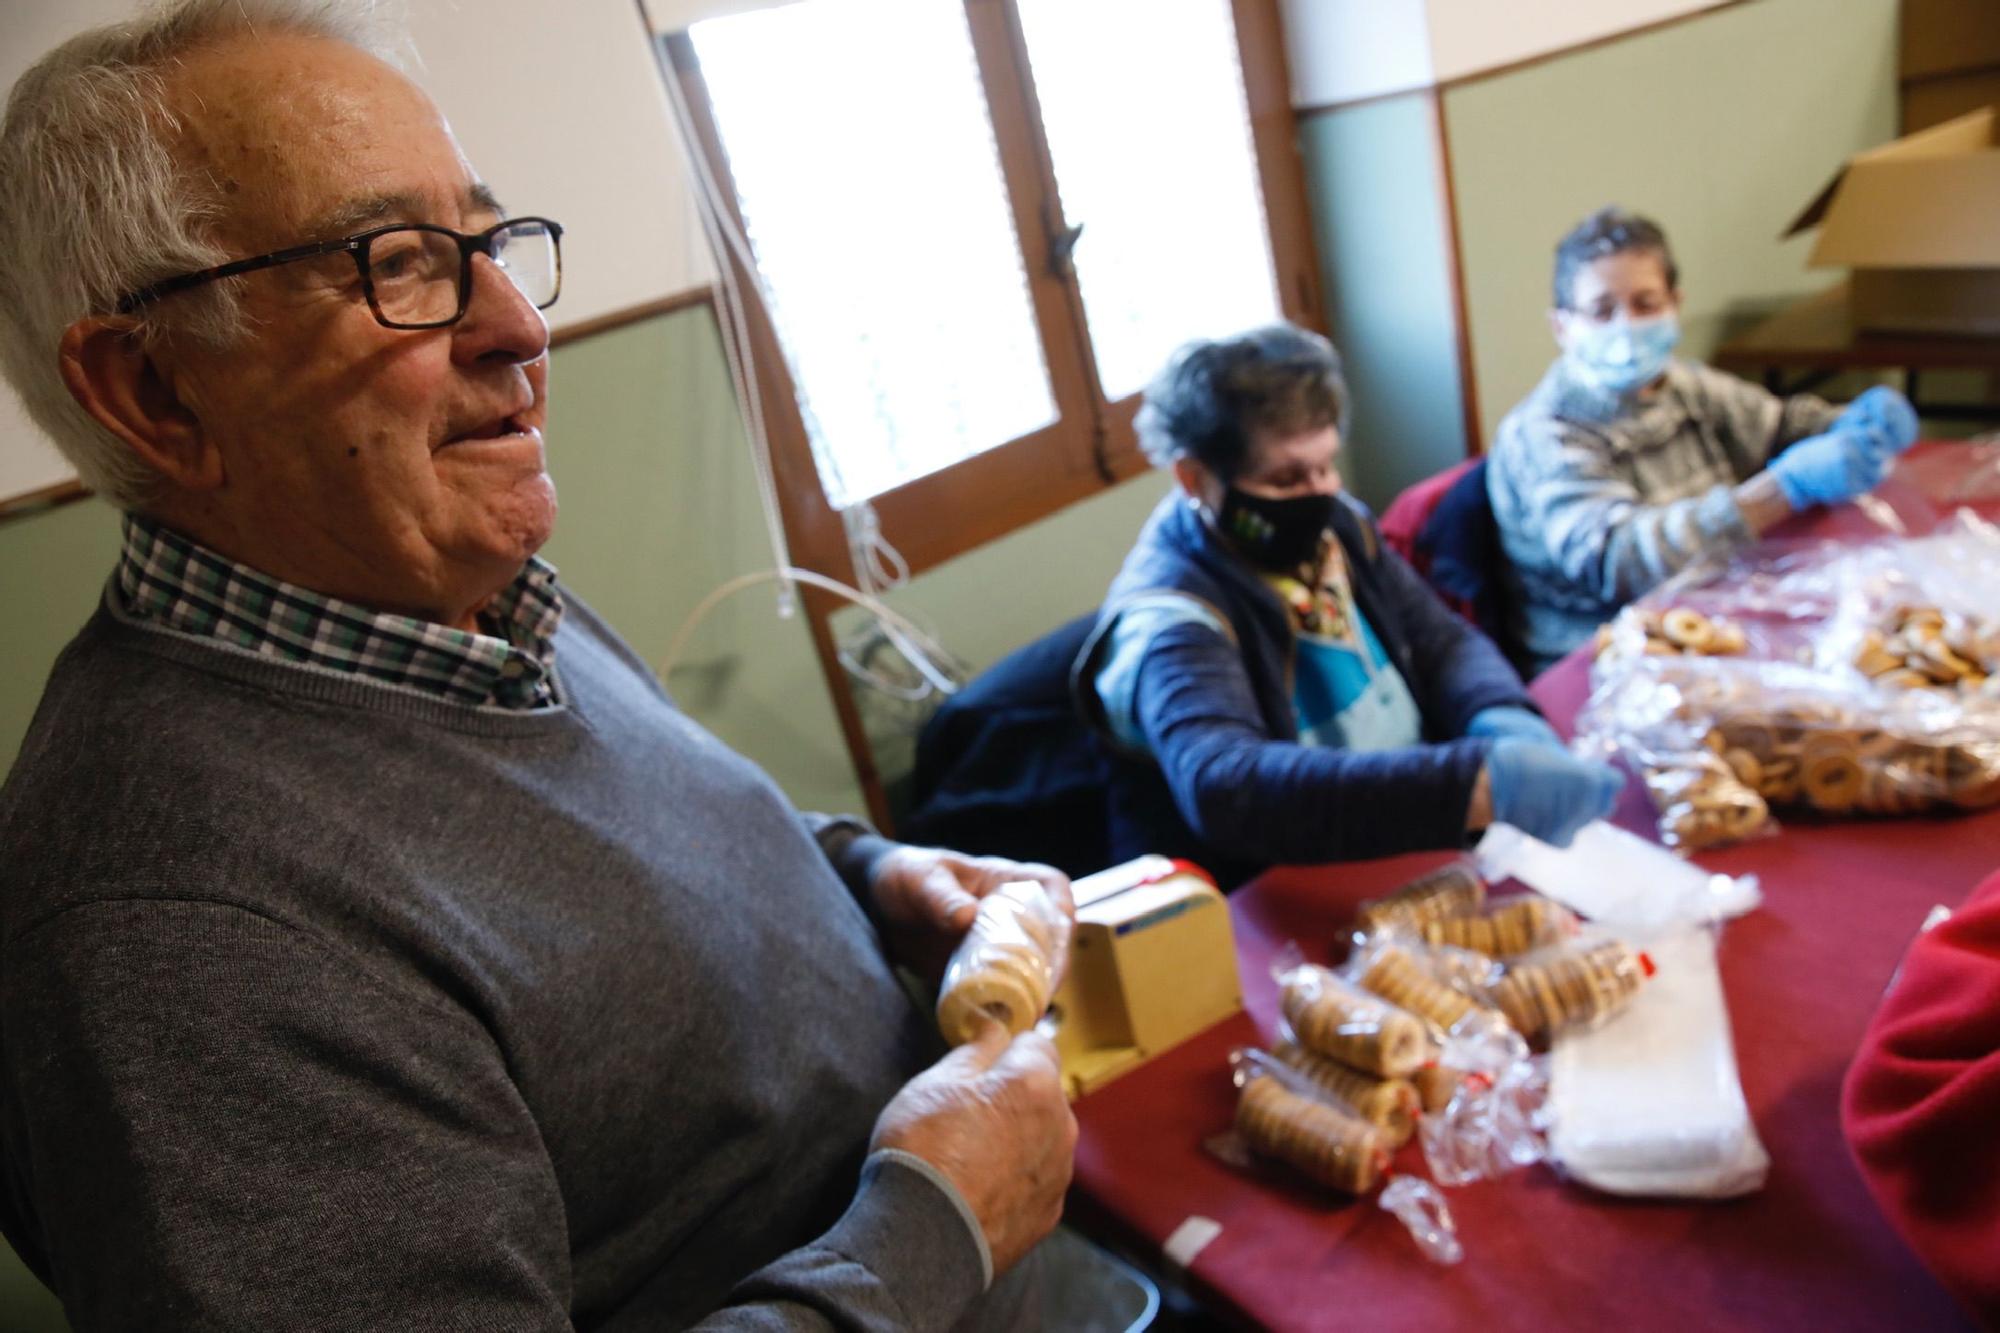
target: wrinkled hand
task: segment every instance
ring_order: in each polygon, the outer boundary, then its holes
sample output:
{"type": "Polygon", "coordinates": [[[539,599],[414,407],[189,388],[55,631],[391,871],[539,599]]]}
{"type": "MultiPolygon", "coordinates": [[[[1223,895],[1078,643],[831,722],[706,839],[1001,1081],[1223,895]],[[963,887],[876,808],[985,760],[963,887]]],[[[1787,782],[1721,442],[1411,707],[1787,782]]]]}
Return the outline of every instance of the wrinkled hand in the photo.
{"type": "Polygon", "coordinates": [[[1052,867],[994,857],[968,857],[948,850],[905,845],[888,852],[876,864],[871,885],[876,914],[886,934],[892,955],[933,982],[942,974],[944,962],[976,916],[979,900],[1008,882],[1027,880],[1040,883],[1067,918],[1074,919],[1074,904],[1068,877],[1052,867]]]}
{"type": "Polygon", "coordinates": [[[1609,814],[1625,782],[1622,773],[1606,765],[1581,759],[1566,752],[1515,736],[1496,740],[1487,757],[1486,772],[1489,779],[1493,820],[1508,823],[1552,845],[1566,848],[1583,825],[1609,814]]]}
{"type": "Polygon", "coordinates": [[[924,1159],[952,1181],[977,1218],[991,1251],[996,1275],[1012,1266],[1057,1225],[1072,1172],[1077,1123],[1062,1092],[1058,1057],[1052,1042],[1032,1030],[1010,1040],[1002,1025],[989,1021],[975,1040],[956,1049],[908,1083],[886,1106],[876,1123],[869,1150],[896,1148],[924,1159]]]}
{"type": "Polygon", "coordinates": [[[1817,504],[1833,505],[1853,498],[1876,486],[1886,472],[1890,451],[1886,437],[1877,428],[1836,426],[1835,430],[1797,442],[1772,461],[1767,469],[1776,479],[1794,513],[1817,504]]]}
{"type": "Polygon", "coordinates": [[[1919,421],[1915,409],[1903,394],[1887,386],[1878,385],[1869,389],[1856,398],[1836,421],[1836,429],[1850,426],[1866,429],[1888,454],[1901,454],[1916,441],[1919,431],[1919,421]]]}

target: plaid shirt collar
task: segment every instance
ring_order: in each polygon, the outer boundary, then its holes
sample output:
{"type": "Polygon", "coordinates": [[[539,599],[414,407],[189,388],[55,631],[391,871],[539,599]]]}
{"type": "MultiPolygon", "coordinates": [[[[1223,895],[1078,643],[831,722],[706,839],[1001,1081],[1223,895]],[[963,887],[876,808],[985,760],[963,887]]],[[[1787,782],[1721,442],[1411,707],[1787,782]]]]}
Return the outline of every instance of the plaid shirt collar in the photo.
{"type": "Polygon", "coordinates": [[[121,612],[179,632],[219,640],[264,657],[345,672],[464,703],[526,711],[560,702],[553,671],[554,637],[564,610],[553,567],[536,557],[479,615],[480,634],[373,610],[276,580],[202,547],[146,518],[128,514],[124,520],[122,553],[111,584],[121,612]]]}

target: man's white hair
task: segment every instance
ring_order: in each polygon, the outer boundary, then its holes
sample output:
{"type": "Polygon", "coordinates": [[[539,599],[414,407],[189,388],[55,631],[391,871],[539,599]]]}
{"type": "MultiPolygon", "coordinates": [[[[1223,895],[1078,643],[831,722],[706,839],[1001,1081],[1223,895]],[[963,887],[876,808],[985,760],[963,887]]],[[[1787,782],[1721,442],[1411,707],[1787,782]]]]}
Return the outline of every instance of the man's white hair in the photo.
{"type": "MultiPolygon", "coordinates": [[[[381,0],[166,0],[129,22],[87,31],[53,50],[24,74],[11,92],[0,128],[0,366],[37,424],[49,434],[86,484],[123,508],[140,507],[157,479],[149,468],[73,399],[60,377],[57,348],[64,331],[80,317],[111,313],[121,296],[154,282],[232,260],[208,238],[224,200],[218,182],[176,163],[165,142],[177,124],[165,101],[166,72],[192,49],[247,32],[301,33],[345,42],[396,63],[407,42],[394,6],[381,0]]],[[[226,281],[191,290],[165,307],[134,312],[141,339],[184,336],[224,345],[242,330],[237,282],[226,281]]]]}

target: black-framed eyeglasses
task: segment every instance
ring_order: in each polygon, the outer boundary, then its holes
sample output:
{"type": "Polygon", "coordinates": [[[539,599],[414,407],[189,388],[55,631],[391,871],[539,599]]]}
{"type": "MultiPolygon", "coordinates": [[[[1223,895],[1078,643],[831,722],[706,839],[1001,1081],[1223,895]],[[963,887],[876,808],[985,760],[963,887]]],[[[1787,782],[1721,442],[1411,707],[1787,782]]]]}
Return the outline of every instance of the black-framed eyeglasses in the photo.
{"type": "Polygon", "coordinates": [[[370,309],[380,324],[393,329],[426,329],[451,325],[463,317],[470,294],[473,255],[486,254],[537,309],[547,309],[558,297],[561,283],[560,224],[538,216],[506,219],[479,233],[467,234],[433,224],[391,224],[342,239],[294,247],[163,280],[126,295],[116,305],[122,315],[163,298],[217,280],[298,261],[345,252],[353,257],[370,309]]]}

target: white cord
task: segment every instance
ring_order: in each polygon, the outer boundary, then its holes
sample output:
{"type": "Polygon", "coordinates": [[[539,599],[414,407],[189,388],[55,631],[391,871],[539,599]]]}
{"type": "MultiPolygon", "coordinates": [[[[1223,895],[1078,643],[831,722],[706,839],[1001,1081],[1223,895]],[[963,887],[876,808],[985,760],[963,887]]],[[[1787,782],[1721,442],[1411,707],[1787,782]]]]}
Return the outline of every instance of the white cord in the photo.
{"type": "Polygon", "coordinates": [[[728,580],[709,593],[682,624],[661,661],[658,674],[664,681],[675,667],[692,633],[714,608],[731,595],[764,582],[794,581],[826,590],[868,610],[881,621],[885,629],[910,640],[919,650],[905,655],[936,691],[948,696],[956,693],[960,686],[934,663],[949,658],[944,648],[898,612],[870,594],[810,570],[795,567],[754,571],[728,580]]]}
{"type": "Polygon", "coordinates": [[[788,619],[796,607],[796,592],[789,571],[794,568],[782,517],[754,360],[749,348],[749,326],[735,270],[727,255],[733,249],[750,275],[759,272],[723,201],[719,185],[699,148],[692,115],[678,78],[669,63],[664,43],[651,35],[651,26],[641,0],[640,13],[678,131],[684,157],[695,181],[696,210],[717,269],[717,285],[723,297],[719,311],[719,330],[733,391],[750,448],[765,525],[773,549],[780,588],[779,615],[788,619]]]}
{"type": "MultiPolygon", "coordinates": [[[[873,507],[864,501],[840,511],[859,590],[794,566],[784,525],[744,301],[732,254],[755,285],[766,309],[776,309],[745,236],[737,223],[708,160],[700,150],[691,109],[662,42],[653,33],[643,0],[639,0],[639,17],[646,32],[693,181],[697,213],[717,269],[721,339],[733,391],[749,443],[765,525],[777,565],[773,569],[727,581],[700,604],[672,645],[661,668],[662,678],[678,658],[685,635],[720,601],[742,588],[767,580],[779,583],[779,616],[788,619],[796,609],[796,583],[804,582],[844,597],[874,614],[884,635],[936,690],[949,696],[958,689],[944,665],[952,657],[935,639],[886,606],[876,595],[904,585],[911,575],[907,561],[882,535],[873,507]]],[[[872,679],[876,687],[896,695],[901,692],[872,679]]],[[[854,672],[858,664],[842,653],[844,665],[854,672]]]]}

